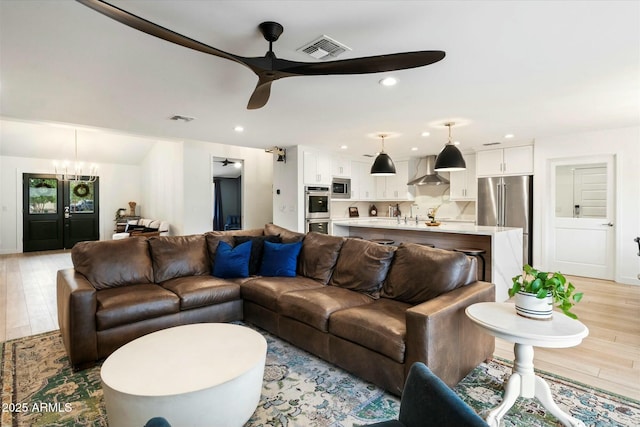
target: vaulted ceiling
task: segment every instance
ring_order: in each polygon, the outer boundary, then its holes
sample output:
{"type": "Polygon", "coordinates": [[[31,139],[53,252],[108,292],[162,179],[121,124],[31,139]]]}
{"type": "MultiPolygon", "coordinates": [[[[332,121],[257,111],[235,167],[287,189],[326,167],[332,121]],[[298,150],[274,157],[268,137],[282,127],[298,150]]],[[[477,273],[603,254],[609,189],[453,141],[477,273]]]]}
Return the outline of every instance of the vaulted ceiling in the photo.
{"type": "MultiPolygon", "coordinates": [[[[177,46],[125,26],[71,0],[0,1],[0,114],[4,119],[72,124],[83,127],[116,130],[123,147],[158,139],[189,139],[261,148],[302,144],[336,151],[346,144],[345,153],[359,155],[379,150],[378,132],[391,133],[385,148],[393,156],[436,154],[447,139],[445,121],[456,121],[452,134],[462,149],[474,149],[490,142],[516,144],[547,136],[640,124],[640,2],[634,1],[299,1],[111,0],[114,5],[216,48],[244,56],[262,56],[269,49],[257,27],[261,21],[272,20],[282,23],[285,31],[273,48],[278,57],[298,61],[317,61],[297,49],[324,34],[352,48],[338,59],[420,50],[444,50],[447,57],[434,65],[403,71],[364,75],[296,77],[275,81],[268,104],[260,110],[246,110],[246,104],[258,80],[250,70],[230,61],[177,46]],[[380,85],[378,81],[392,74],[399,82],[391,88],[380,85]],[[196,118],[190,122],[169,120],[175,114],[196,118]],[[244,126],[244,132],[235,132],[235,126],[244,126]],[[516,135],[507,141],[504,134],[516,135]]],[[[16,155],[38,136],[3,138],[21,124],[3,124],[2,154],[16,155]]],[[[43,151],[53,140],[40,137],[43,151]]],[[[93,140],[89,131],[82,137],[93,140]]]]}

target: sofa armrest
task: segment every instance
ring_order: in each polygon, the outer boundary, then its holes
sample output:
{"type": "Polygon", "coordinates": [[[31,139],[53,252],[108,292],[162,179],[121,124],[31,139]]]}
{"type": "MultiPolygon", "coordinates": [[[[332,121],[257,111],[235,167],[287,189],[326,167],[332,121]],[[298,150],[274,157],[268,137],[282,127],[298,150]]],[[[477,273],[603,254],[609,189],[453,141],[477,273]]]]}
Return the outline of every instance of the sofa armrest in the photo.
{"type": "Polygon", "coordinates": [[[57,271],[57,298],[58,320],[60,329],[65,347],[72,366],[79,367],[86,363],[96,362],[98,356],[96,326],[96,315],[97,305],[96,290],[83,275],[71,268],[57,271]]]}
{"type": "Polygon", "coordinates": [[[465,307],[480,302],[495,301],[495,284],[477,281],[410,308],[406,312],[406,354],[405,363],[407,376],[410,367],[416,362],[423,362],[440,378],[450,386],[454,386],[481,362],[492,357],[496,342],[493,337],[478,330],[465,314],[465,307]]]}

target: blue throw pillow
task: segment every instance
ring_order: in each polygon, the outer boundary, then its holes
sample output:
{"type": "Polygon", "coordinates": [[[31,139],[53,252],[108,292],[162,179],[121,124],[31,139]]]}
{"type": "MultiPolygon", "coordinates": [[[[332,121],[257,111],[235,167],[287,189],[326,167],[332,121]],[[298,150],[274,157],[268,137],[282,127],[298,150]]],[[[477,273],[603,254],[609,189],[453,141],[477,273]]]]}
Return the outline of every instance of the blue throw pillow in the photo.
{"type": "Polygon", "coordinates": [[[302,242],[290,243],[273,243],[265,240],[264,245],[262,262],[260,267],[259,274],[263,276],[276,277],[296,277],[297,259],[302,246],[302,242]]]}
{"type": "Polygon", "coordinates": [[[252,242],[248,241],[233,247],[228,243],[220,241],[216,250],[213,272],[213,276],[221,278],[246,278],[249,274],[249,261],[251,253],[252,242]]]}

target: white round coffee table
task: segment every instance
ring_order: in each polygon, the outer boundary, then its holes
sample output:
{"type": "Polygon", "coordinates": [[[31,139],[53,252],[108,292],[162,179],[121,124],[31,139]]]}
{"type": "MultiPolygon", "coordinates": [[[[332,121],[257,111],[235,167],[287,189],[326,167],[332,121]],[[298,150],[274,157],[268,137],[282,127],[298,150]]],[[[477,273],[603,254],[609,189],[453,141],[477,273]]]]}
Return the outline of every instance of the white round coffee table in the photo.
{"type": "Polygon", "coordinates": [[[203,323],[174,327],[149,334],[128,343],[111,354],[104,362],[100,371],[107,415],[110,427],[144,426],[147,421],[154,417],[163,417],[174,427],[242,426],[251,416],[259,403],[262,387],[267,345],[263,336],[250,328],[233,324],[217,323],[203,323]]]}
{"type": "Polygon", "coordinates": [[[554,312],[552,320],[534,320],[517,315],[514,304],[507,303],[485,302],[471,305],[465,311],[467,316],[485,332],[514,343],[515,358],[513,372],[505,386],[505,391],[502,403],[490,412],[486,420],[491,427],[498,427],[502,418],[513,405],[518,397],[535,398],[565,426],[584,426],[583,422],[570,416],[560,409],[553,400],[549,386],[543,379],[535,375],[533,360],[534,355],[533,347],[563,348],[577,346],[589,332],[587,327],[577,320],[572,319],[559,312],[554,312]]]}

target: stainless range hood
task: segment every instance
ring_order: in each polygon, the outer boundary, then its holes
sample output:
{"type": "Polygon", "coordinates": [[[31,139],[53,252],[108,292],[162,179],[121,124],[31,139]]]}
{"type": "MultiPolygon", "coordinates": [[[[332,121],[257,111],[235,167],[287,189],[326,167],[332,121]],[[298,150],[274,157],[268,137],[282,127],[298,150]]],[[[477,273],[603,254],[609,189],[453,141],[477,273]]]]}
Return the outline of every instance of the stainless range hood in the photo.
{"type": "Polygon", "coordinates": [[[426,166],[426,174],[412,180],[407,183],[407,185],[434,185],[449,184],[449,180],[442,177],[435,171],[434,166],[435,168],[436,155],[425,156],[426,166]]]}

